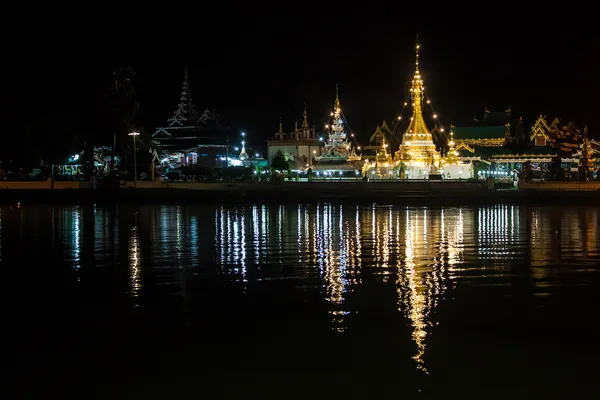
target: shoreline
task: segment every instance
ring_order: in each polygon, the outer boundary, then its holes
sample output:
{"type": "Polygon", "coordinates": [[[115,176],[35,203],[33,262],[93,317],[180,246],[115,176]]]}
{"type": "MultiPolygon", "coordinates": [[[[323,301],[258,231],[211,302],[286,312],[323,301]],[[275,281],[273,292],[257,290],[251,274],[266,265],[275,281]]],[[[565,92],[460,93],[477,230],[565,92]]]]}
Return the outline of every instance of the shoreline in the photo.
{"type": "Polygon", "coordinates": [[[0,189],[0,204],[6,205],[17,204],[104,204],[125,203],[150,204],[154,203],[175,204],[292,204],[328,202],[346,204],[394,204],[411,206],[416,205],[441,205],[454,206],[508,204],[552,205],[573,203],[591,205],[600,205],[600,190],[590,188],[590,190],[514,189],[499,190],[488,189],[486,185],[478,183],[366,183],[293,183],[271,184],[236,183],[204,183],[193,186],[142,188],[97,189],[0,189]]]}

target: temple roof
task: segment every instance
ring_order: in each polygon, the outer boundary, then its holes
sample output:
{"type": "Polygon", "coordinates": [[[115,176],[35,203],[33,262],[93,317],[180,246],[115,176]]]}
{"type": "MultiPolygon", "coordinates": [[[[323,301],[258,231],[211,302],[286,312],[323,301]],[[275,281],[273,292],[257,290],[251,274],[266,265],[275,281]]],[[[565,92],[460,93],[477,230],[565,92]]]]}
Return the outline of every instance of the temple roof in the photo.
{"type": "Polygon", "coordinates": [[[472,146],[474,153],[473,153],[466,149],[462,148],[458,150],[459,155],[465,157],[479,156],[483,158],[489,158],[495,155],[500,155],[511,154],[510,150],[502,146],[472,146]]]}
{"type": "Polygon", "coordinates": [[[344,162],[332,163],[318,163],[310,167],[314,171],[348,171],[361,170],[362,166],[362,161],[342,161],[344,162]]]}
{"type": "Polygon", "coordinates": [[[505,135],[506,128],[503,124],[502,126],[484,126],[462,127],[453,127],[454,136],[455,140],[466,140],[470,139],[474,140],[491,139],[504,139],[505,135]]]}
{"type": "Polygon", "coordinates": [[[414,76],[412,80],[411,90],[412,102],[412,115],[410,123],[403,135],[429,134],[430,132],[427,127],[422,114],[422,105],[424,94],[424,88],[423,81],[420,74],[419,67],[419,52],[420,46],[417,42],[416,49],[416,67],[414,76]]]}

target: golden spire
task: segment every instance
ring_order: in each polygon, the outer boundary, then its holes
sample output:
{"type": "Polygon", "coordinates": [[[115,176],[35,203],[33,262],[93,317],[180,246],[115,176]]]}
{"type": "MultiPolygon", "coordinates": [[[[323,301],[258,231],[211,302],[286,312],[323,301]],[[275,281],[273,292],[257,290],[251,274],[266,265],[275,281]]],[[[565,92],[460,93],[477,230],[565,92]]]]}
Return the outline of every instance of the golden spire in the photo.
{"type": "Polygon", "coordinates": [[[283,132],[282,122],[282,118],[280,117],[279,129],[279,133],[282,134],[283,132]]]}
{"type": "Polygon", "coordinates": [[[336,98],[334,106],[334,113],[337,113],[341,111],[340,103],[339,98],[338,84],[336,84],[336,98]]]}
{"type": "Polygon", "coordinates": [[[295,121],[294,132],[298,132],[297,117],[295,121]]]}
{"type": "Polygon", "coordinates": [[[424,90],[423,81],[421,78],[419,70],[419,55],[420,45],[418,42],[418,37],[417,35],[416,52],[416,68],[414,77],[412,81],[411,93],[413,105],[413,114],[409,125],[406,132],[408,134],[426,134],[430,133],[424,121],[422,114],[422,106],[424,90]]]}

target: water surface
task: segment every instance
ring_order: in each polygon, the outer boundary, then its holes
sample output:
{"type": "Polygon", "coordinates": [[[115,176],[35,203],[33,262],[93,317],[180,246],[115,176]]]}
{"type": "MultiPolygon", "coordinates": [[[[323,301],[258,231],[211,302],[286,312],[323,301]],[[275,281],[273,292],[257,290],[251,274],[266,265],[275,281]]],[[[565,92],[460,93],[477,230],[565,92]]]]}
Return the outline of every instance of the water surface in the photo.
{"type": "Polygon", "coordinates": [[[285,206],[180,206],[174,205],[102,207],[3,206],[0,210],[0,267],[3,271],[6,312],[15,317],[10,329],[17,349],[16,379],[18,398],[76,397],[81,398],[283,398],[329,397],[350,398],[435,398],[459,395],[471,398],[564,398],[568,396],[597,394],[598,320],[597,304],[600,298],[599,207],[534,208],[504,205],[476,208],[408,208],[397,206],[355,206],[324,204],[285,206]]]}

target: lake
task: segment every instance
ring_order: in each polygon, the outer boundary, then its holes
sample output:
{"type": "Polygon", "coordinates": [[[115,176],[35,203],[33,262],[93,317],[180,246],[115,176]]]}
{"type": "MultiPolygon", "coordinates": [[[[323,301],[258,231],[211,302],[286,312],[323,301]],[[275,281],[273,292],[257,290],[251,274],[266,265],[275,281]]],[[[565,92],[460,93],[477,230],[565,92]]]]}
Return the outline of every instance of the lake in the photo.
{"type": "Polygon", "coordinates": [[[1,206],[0,211],[0,263],[8,337],[17,354],[14,369],[17,398],[246,398],[441,398],[563,398],[580,395],[590,399],[600,393],[596,383],[600,351],[598,313],[600,294],[600,207],[532,207],[512,205],[477,207],[409,207],[383,205],[361,206],[322,204],[318,205],[195,206],[159,205],[101,207],[97,206],[1,206]]]}

